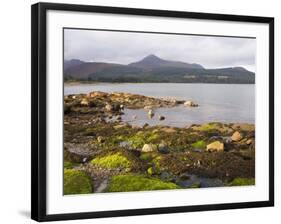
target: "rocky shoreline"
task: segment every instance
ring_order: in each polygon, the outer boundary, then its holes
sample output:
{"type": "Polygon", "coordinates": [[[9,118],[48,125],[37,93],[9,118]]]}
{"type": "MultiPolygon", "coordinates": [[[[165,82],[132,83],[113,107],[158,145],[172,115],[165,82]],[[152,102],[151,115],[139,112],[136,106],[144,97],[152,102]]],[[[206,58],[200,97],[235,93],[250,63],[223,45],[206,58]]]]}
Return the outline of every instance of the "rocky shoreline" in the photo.
{"type": "MultiPolygon", "coordinates": [[[[201,106],[191,101],[181,101],[173,99],[159,99],[135,94],[121,93],[92,92],[88,94],[65,95],[64,102],[64,194],[72,194],[129,191],[191,188],[206,187],[253,185],[255,176],[255,128],[254,124],[222,123],[217,122],[201,124],[196,124],[183,128],[179,128],[159,125],[151,127],[147,124],[142,127],[136,127],[122,121],[123,108],[134,109],[141,109],[145,108],[149,116],[153,116],[153,109],[161,107],[174,107],[179,105],[192,106],[201,106]]],[[[160,120],[166,117],[159,117],[160,120]]]]}

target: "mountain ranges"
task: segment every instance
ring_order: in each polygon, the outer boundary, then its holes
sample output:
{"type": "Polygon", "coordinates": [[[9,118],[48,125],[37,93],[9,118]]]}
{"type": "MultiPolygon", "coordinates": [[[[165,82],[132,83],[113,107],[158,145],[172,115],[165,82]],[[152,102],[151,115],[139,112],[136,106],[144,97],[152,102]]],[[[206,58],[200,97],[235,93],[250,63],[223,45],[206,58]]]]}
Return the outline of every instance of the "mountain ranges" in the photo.
{"type": "Polygon", "coordinates": [[[160,82],[177,83],[228,83],[255,84],[255,73],[249,71],[242,67],[233,67],[209,69],[204,68],[202,65],[194,63],[187,63],[179,61],[165,60],[153,55],[149,55],[139,61],[134,62],[127,65],[102,62],[85,62],[77,59],[67,60],[64,61],[64,81],[82,81],[105,82],[116,82],[151,83],[160,82]]]}

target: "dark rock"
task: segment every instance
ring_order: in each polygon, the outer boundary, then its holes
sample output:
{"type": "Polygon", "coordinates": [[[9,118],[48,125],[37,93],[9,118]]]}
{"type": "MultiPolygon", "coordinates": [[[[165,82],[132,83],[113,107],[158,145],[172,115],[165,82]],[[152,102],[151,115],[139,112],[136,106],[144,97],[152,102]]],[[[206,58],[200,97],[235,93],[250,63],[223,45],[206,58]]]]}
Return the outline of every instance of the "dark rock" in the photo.
{"type": "Polygon", "coordinates": [[[185,174],[181,174],[179,178],[181,179],[179,180],[186,181],[184,180],[189,180],[190,178],[190,176],[188,174],[184,173],[185,174]]]}
{"type": "Polygon", "coordinates": [[[159,118],[160,122],[162,120],[165,120],[165,117],[160,115],[159,118]]]}
{"type": "Polygon", "coordinates": [[[166,146],[159,145],[158,150],[160,153],[167,154],[170,152],[170,149],[166,146]]]}
{"type": "Polygon", "coordinates": [[[143,125],[143,128],[149,127],[149,125],[150,124],[146,123],[143,125]]]}
{"type": "Polygon", "coordinates": [[[166,171],[162,171],[164,172],[161,172],[160,177],[161,180],[166,181],[174,182],[175,180],[174,181],[175,178],[172,174],[166,171]]]}
{"type": "Polygon", "coordinates": [[[66,104],[64,106],[64,114],[67,114],[71,112],[71,106],[66,104]]]}

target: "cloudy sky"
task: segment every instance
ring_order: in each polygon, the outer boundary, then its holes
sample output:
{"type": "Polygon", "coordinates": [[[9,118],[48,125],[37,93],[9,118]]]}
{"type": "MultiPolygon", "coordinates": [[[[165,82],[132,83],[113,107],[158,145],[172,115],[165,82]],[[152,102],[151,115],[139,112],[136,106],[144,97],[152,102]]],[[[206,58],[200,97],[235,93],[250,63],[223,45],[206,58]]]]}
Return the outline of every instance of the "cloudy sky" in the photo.
{"type": "Polygon", "coordinates": [[[256,39],[239,38],[202,36],[186,35],[154,34],[104,31],[64,29],[64,56],[66,60],[73,59],[79,59],[85,61],[108,62],[115,63],[128,64],[132,62],[138,61],[150,54],[154,54],[163,59],[181,61],[191,63],[198,63],[202,65],[206,68],[231,67],[238,66],[242,66],[251,71],[255,71],[255,63],[256,39]]]}

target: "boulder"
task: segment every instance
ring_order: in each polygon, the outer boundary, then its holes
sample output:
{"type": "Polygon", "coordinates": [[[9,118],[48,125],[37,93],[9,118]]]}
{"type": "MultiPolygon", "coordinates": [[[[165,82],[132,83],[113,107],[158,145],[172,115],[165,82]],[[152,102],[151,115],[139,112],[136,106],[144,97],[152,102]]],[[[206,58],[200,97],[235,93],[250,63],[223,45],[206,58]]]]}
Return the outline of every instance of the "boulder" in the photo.
{"type": "Polygon", "coordinates": [[[184,104],[185,106],[194,107],[198,107],[198,104],[194,103],[195,102],[188,100],[190,101],[185,101],[184,104]]]}
{"type": "Polygon", "coordinates": [[[96,92],[91,92],[87,94],[87,97],[91,98],[100,97],[106,97],[108,94],[104,92],[94,91],[96,92]]]}
{"type": "Polygon", "coordinates": [[[144,109],[147,110],[151,110],[152,108],[152,106],[145,106],[144,109]]]}
{"type": "Polygon", "coordinates": [[[105,140],[102,136],[98,136],[97,139],[98,142],[101,143],[105,142],[105,140]]]}
{"type": "Polygon", "coordinates": [[[236,131],[235,131],[231,137],[232,141],[240,141],[242,138],[242,134],[240,132],[236,131]]]}
{"type": "Polygon", "coordinates": [[[161,120],[165,120],[165,117],[161,115],[159,117],[160,122],[161,120]]]}
{"type": "Polygon", "coordinates": [[[232,142],[232,141],[231,137],[227,136],[223,136],[222,139],[222,141],[226,144],[228,144],[232,142]]]}
{"type": "Polygon", "coordinates": [[[114,109],[112,105],[108,104],[105,105],[105,110],[108,111],[113,111],[113,109],[114,109]]]}
{"type": "Polygon", "coordinates": [[[169,153],[170,151],[170,150],[166,145],[161,143],[160,145],[159,143],[158,150],[159,152],[165,154],[169,153]]]}
{"type": "Polygon", "coordinates": [[[249,145],[253,143],[254,142],[253,139],[248,139],[246,142],[247,145],[249,145]]]}
{"type": "Polygon", "coordinates": [[[64,146],[64,159],[65,161],[69,161],[75,163],[83,163],[86,161],[87,161],[92,158],[93,154],[93,152],[89,146],[88,144],[79,144],[65,143],[64,146]]]}
{"type": "Polygon", "coordinates": [[[219,151],[224,151],[224,144],[219,141],[214,141],[216,142],[213,142],[207,145],[206,151],[212,152],[219,151]]]}
{"type": "Polygon", "coordinates": [[[144,144],[143,148],[140,150],[143,152],[152,152],[157,150],[157,146],[152,144],[144,144]]]}
{"type": "Polygon", "coordinates": [[[151,110],[148,111],[148,116],[150,119],[154,116],[154,112],[151,110]]]}
{"type": "Polygon", "coordinates": [[[81,106],[89,106],[89,101],[85,98],[83,99],[82,100],[80,103],[81,106]]]}

